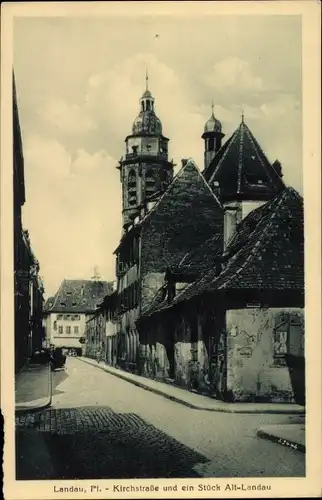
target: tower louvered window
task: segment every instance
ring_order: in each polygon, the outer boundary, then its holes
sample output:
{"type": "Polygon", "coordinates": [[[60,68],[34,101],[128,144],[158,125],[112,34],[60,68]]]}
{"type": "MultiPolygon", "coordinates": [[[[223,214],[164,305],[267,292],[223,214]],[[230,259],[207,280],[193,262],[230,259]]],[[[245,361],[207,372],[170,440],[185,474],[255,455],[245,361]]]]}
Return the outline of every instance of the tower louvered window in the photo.
{"type": "Polygon", "coordinates": [[[129,206],[135,206],[137,202],[137,191],[136,178],[136,174],[134,170],[129,171],[128,182],[129,202],[129,206]]]}
{"type": "Polygon", "coordinates": [[[152,170],[149,170],[146,174],[146,196],[148,197],[152,195],[154,193],[155,189],[155,180],[154,175],[152,170]]]}

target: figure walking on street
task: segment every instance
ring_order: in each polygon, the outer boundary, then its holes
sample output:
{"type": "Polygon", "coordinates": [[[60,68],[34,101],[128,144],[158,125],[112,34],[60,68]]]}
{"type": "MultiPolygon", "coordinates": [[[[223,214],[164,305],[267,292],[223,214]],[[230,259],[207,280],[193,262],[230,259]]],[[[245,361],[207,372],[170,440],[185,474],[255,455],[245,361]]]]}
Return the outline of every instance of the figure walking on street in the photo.
{"type": "Polygon", "coordinates": [[[98,349],[96,355],[96,359],[98,364],[100,363],[101,359],[101,351],[102,350],[98,349]]]}

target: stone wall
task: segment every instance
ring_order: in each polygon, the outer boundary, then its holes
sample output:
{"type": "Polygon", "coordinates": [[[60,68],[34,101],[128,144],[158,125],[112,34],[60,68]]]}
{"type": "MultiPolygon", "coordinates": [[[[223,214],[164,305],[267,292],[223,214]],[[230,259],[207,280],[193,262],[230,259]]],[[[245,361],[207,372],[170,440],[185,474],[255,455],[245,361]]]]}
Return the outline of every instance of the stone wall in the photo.
{"type": "Polygon", "coordinates": [[[173,379],[174,383],[185,388],[204,392],[208,390],[209,382],[209,358],[204,339],[202,337],[202,333],[200,322],[196,321],[195,326],[198,330],[192,335],[190,322],[178,314],[166,319],[164,315],[153,323],[151,322],[146,337],[146,341],[141,343],[140,349],[141,367],[141,374],[145,376],[161,380],[168,379],[173,379]]]}
{"type": "Polygon", "coordinates": [[[231,394],[234,401],[257,401],[294,402],[294,393],[285,354],[296,353],[296,355],[304,357],[304,310],[299,308],[249,308],[245,309],[229,310],[226,313],[227,341],[227,389],[231,394]]]}
{"type": "Polygon", "coordinates": [[[159,289],[161,288],[165,281],[165,272],[148,272],[142,276],[141,281],[141,306],[142,310],[143,310],[150,305],[159,289]]]}

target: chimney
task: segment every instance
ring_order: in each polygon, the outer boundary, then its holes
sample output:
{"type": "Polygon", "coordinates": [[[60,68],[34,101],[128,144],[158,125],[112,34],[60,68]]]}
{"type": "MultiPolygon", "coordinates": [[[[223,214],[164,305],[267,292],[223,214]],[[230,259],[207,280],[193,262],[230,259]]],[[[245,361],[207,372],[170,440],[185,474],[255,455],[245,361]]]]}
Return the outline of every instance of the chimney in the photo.
{"type": "Polygon", "coordinates": [[[272,166],[276,172],[281,178],[283,177],[282,166],[279,160],[275,160],[272,165],[272,166]]]}

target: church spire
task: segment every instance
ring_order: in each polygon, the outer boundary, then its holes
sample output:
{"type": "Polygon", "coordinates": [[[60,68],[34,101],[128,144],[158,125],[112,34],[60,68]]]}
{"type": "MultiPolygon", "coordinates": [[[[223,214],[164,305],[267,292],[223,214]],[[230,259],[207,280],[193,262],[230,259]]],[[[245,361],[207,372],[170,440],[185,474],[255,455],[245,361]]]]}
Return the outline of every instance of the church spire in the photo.
{"type": "Polygon", "coordinates": [[[148,82],[149,78],[148,75],[148,71],[146,67],[146,74],[145,78],[146,82],[146,91],[148,91],[148,82]]]}

